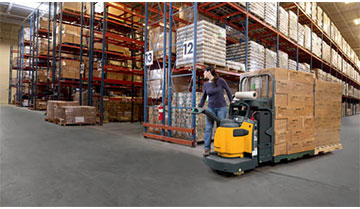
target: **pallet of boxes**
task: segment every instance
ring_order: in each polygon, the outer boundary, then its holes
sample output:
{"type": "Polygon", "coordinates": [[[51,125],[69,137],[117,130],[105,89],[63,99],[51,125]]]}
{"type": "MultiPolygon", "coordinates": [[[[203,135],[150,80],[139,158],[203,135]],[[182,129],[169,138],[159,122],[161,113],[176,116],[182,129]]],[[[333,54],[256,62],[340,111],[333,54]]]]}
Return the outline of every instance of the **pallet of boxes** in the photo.
{"type": "MultiPolygon", "coordinates": [[[[341,149],[340,138],[341,103],[342,95],[342,87],[340,83],[331,82],[316,80],[313,73],[309,73],[285,69],[274,68],[255,71],[250,73],[257,74],[268,73],[272,75],[275,81],[274,104],[274,143],[274,157],[303,156],[300,154],[317,154],[324,152],[332,151],[336,149],[341,149]]],[[[262,83],[262,93],[258,92],[260,96],[265,96],[265,82],[257,82],[257,84],[262,83]]],[[[269,96],[272,97],[271,83],[269,81],[269,96]]],[[[259,91],[259,87],[252,84],[253,90],[259,91]]]]}
{"type": "Polygon", "coordinates": [[[47,104],[46,114],[47,114],[45,120],[54,123],[65,126],[68,125],[92,125],[96,124],[96,111],[95,107],[91,106],[80,106],[77,101],[61,101],[49,100],[47,104]]]}

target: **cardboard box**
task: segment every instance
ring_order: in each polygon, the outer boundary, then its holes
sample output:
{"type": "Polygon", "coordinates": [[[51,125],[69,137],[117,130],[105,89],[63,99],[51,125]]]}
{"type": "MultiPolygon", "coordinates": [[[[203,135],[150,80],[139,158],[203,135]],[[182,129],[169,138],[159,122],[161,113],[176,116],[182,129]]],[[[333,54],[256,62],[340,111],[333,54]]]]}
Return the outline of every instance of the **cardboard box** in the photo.
{"type": "Polygon", "coordinates": [[[340,136],[341,116],[342,84],[338,83],[316,80],[315,85],[315,141],[315,145],[316,147],[340,143],[340,136]]]}
{"type": "Polygon", "coordinates": [[[95,107],[91,106],[56,106],[55,109],[55,118],[59,120],[60,123],[65,124],[96,124],[96,111],[95,107]]]}
{"type": "Polygon", "coordinates": [[[46,113],[47,115],[47,119],[51,120],[55,120],[55,114],[54,112],[56,107],[63,106],[75,106],[80,104],[76,101],[62,101],[52,100],[48,100],[47,104],[46,113]]]}
{"type": "Polygon", "coordinates": [[[278,144],[274,145],[274,156],[285,155],[287,154],[287,143],[281,143],[283,144],[278,144]]]}

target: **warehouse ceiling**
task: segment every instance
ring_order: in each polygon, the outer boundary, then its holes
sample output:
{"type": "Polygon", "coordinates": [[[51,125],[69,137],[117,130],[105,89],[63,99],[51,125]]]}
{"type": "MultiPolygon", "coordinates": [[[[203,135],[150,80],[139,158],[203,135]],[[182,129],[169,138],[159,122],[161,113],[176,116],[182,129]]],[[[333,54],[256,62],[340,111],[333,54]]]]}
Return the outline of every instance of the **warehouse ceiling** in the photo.
{"type": "Polygon", "coordinates": [[[360,24],[356,25],[354,20],[360,18],[360,3],[356,2],[352,3],[344,2],[332,2],[322,3],[318,2],[318,4],[334,23],[350,46],[351,46],[360,58],[360,24]]]}
{"type": "Polygon", "coordinates": [[[29,25],[30,17],[35,9],[39,8],[41,14],[45,14],[48,7],[47,4],[39,3],[29,1],[27,2],[0,2],[0,40],[12,40],[17,41],[17,33],[18,29],[22,24],[29,25]]]}

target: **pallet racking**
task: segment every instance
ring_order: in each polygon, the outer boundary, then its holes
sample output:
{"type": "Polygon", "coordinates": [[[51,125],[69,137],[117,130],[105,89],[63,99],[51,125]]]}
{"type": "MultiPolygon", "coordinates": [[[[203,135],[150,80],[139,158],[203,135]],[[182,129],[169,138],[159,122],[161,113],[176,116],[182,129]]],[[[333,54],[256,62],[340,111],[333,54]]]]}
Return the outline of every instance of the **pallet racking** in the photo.
{"type": "MultiPolygon", "coordinates": [[[[251,12],[249,3],[219,2],[207,2],[203,3],[184,3],[189,9],[193,8],[194,37],[194,46],[196,46],[196,31],[197,17],[198,13],[206,16],[210,18],[220,26],[225,28],[230,26],[241,33],[239,41],[231,37],[227,37],[227,44],[245,42],[245,68],[248,72],[248,42],[252,40],[276,52],[276,66],[279,67],[279,50],[286,52],[292,59],[296,60],[296,69],[299,70],[299,63],[309,63],[310,69],[319,68],[341,80],[354,86],[355,88],[360,89],[360,83],[328,62],[324,61],[322,57],[315,55],[312,49],[308,49],[298,44],[298,40],[294,40],[279,31],[279,13],[280,3],[276,3],[276,27],[272,26],[266,22],[260,17],[251,12]]],[[[172,68],[171,63],[175,60],[170,56],[166,56],[166,43],[171,49],[171,38],[169,38],[168,44],[165,40],[161,49],[153,49],[153,52],[158,51],[163,51],[163,58],[156,58],[156,67],[160,69],[168,69],[163,71],[162,88],[162,95],[154,100],[148,98],[148,70],[154,69],[154,66],[144,66],[144,131],[143,135],[146,137],[192,146],[196,146],[196,132],[195,115],[192,115],[192,124],[190,128],[173,127],[171,121],[172,110],[180,107],[171,107],[172,91],[171,78],[176,73],[181,73],[186,72],[186,76],[191,76],[191,97],[192,105],[189,109],[196,106],[196,88],[200,89],[201,78],[194,69],[201,68],[194,55],[192,66],[184,68],[172,68]],[[148,122],[148,109],[153,108],[152,114],[155,108],[160,106],[167,115],[167,124],[164,116],[159,124],[148,122]],[[191,140],[187,140],[173,137],[171,131],[189,132],[192,136],[191,140]],[[160,133],[149,133],[149,128],[156,129],[161,129],[160,133]],[[165,83],[167,74],[168,81],[165,83]],[[168,95],[164,95],[167,90],[168,95]],[[152,102],[149,106],[148,102],[152,102]]],[[[154,4],[145,3],[145,51],[149,53],[148,28],[154,24],[162,25],[163,31],[162,35],[166,41],[167,32],[171,37],[171,32],[176,32],[176,27],[171,26],[184,22],[178,16],[174,15],[180,13],[179,8],[172,3],[165,3],[161,4],[152,3],[154,4]]],[[[341,48],[311,19],[297,3],[281,3],[281,6],[288,11],[292,11],[297,15],[300,24],[309,26],[314,33],[321,37],[321,41],[327,43],[333,49],[358,72],[360,72],[359,66],[341,50],[341,48]]],[[[348,102],[359,103],[359,98],[344,95],[343,100],[348,102]]],[[[225,77],[228,75],[233,76],[240,76],[240,74],[227,71],[217,70],[225,77]]],[[[194,47],[194,54],[196,54],[196,47],[194,47]]],[[[172,54],[170,49],[168,55],[172,54]]]]}

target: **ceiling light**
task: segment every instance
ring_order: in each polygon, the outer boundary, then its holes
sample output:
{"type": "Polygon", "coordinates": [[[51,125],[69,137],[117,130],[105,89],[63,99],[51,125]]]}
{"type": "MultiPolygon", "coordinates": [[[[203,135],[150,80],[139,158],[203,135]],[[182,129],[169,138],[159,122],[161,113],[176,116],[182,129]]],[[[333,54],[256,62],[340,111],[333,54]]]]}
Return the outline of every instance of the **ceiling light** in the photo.
{"type": "Polygon", "coordinates": [[[355,25],[359,25],[360,23],[360,18],[356,18],[358,19],[354,19],[354,21],[355,25]]]}

